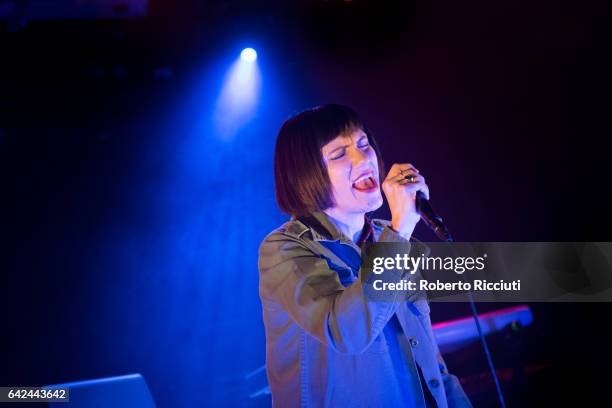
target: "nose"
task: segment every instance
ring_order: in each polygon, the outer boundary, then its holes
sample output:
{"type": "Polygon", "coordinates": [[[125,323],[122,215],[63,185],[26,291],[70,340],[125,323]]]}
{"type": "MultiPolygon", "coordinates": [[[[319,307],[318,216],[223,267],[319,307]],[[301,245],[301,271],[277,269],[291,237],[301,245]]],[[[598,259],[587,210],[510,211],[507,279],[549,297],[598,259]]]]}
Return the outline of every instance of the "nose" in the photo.
{"type": "Polygon", "coordinates": [[[353,168],[359,168],[363,163],[368,161],[370,159],[369,158],[366,152],[361,149],[357,148],[354,148],[350,149],[350,156],[353,168]]]}

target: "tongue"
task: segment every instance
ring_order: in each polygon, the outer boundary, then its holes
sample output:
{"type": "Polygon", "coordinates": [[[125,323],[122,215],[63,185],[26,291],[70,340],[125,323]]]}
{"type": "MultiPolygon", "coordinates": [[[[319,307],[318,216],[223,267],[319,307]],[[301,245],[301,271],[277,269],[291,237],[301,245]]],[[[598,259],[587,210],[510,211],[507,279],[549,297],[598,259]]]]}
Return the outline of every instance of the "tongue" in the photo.
{"type": "Polygon", "coordinates": [[[355,189],[360,190],[368,190],[374,187],[374,183],[372,182],[371,178],[367,178],[365,179],[360,181],[354,184],[355,189]]]}

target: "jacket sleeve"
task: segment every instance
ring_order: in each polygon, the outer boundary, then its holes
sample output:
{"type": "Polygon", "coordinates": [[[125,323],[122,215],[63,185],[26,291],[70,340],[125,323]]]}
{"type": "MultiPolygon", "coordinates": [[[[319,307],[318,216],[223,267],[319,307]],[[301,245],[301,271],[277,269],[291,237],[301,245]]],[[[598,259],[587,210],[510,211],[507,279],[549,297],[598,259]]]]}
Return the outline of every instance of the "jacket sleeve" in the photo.
{"type": "MultiPolygon", "coordinates": [[[[278,231],[269,235],[262,243],[259,250],[260,296],[279,304],[301,328],[324,344],[341,353],[356,354],[363,352],[379,334],[395,311],[399,302],[404,299],[404,294],[398,292],[396,297],[387,302],[369,302],[365,300],[361,278],[346,288],[341,285],[336,272],[329,267],[325,258],[316,254],[298,239],[278,231]]],[[[410,248],[410,242],[386,227],[381,234],[379,242],[405,243],[410,248]]],[[[393,270],[388,272],[393,274],[385,281],[397,281],[410,277],[409,273],[393,270]]]]}

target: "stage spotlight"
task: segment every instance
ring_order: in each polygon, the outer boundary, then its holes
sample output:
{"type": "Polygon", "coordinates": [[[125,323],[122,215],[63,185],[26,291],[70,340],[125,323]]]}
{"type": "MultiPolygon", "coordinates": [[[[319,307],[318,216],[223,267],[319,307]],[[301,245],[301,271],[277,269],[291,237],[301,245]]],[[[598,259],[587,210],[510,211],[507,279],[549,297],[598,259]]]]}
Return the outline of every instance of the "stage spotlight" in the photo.
{"type": "Polygon", "coordinates": [[[216,103],[213,117],[218,135],[222,139],[228,141],[254,117],[259,100],[261,80],[259,68],[256,59],[257,55],[255,50],[251,48],[244,48],[240,54],[240,58],[236,59],[229,69],[223,82],[221,91],[216,103]]]}
{"type": "Polygon", "coordinates": [[[252,48],[246,48],[244,49],[243,49],[240,55],[242,61],[247,62],[254,62],[257,58],[257,52],[252,48]]]}

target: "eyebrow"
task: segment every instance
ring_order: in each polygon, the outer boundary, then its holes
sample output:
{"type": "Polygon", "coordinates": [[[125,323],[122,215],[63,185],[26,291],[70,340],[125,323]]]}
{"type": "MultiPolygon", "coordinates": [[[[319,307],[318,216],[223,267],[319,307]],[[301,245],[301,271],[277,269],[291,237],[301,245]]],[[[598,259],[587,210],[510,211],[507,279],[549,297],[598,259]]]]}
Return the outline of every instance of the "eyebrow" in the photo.
{"type": "Polygon", "coordinates": [[[331,154],[338,150],[344,148],[346,148],[351,145],[341,145],[343,146],[339,146],[330,151],[328,154],[331,154]]]}
{"type": "MultiPolygon", "coordinates": [[[[328,154],[331,154],[337,150],[344,148],[346,148],[350,146],[350,144],[345,145],[339,146],[330,151],[328,154]]],[[[367,138],[367,135],[363,134],[365,135],[360,136],[357,142],[361,141],[363,138],[367,138]]]]}

